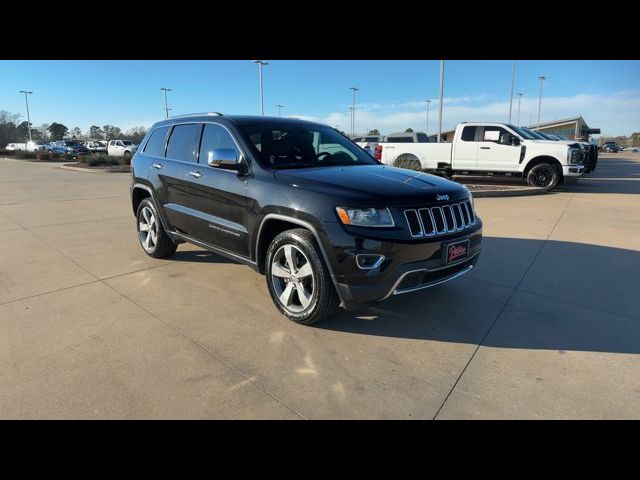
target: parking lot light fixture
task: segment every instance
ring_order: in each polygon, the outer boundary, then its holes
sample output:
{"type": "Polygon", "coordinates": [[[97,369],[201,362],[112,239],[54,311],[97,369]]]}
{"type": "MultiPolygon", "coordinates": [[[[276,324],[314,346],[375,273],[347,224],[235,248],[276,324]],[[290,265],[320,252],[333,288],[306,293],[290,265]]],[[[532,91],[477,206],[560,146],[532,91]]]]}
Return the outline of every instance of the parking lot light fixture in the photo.
{"type": "Polygon", "coordinates": [[[169,112],[167,96],[167,92],[173,91],[169,88],[167,88],[163,87],[159,89],[162,91],[164,91],[165,109],[166,118],[169,118],[169,112]]]}
{"type": "Polygon", "coordinates": [[[520,123],[520,115],[521,99],[524,94],[520,93],[518,93],[518,107],[517,122],[517,126],[521,126],[520,123]]]}
{"type": "Polygon", "coordinates": [[[18,93],[23,93],[25,97],[26,110],[27,114],[27,125],[29,141],[32,142],[31,126],[29,109],[28,100],[28,95],[32,94],[34,92],[30,91],[21,91],[18,93]]]}
{"type": "Polygon", "coordinates": [[[536,130],[539,130],[540,126],[541,106],[543,83],[546,78],[545,76],[539,76],[538,78],[540,81],[540,89],[539,100],[538,109],[537,126],[536,130]]]}
{"type": "Polygon", "coordinates": [[[269,63],[265,61],[260,60],[256,60],[252,63],[258,64],[259,68],[259,79],[260,99],[260,103],[261,115],[264,116],[264,104],[263,85],[263,81],[262,70],[263,66],[268,65],[269,65],[269,63]]]}
{"type": "Polygon", "coordinates": [[[355,122],[356,100],[356,92],[360,90],[358,88],[354,86],[349,89],[353,91],[353,102],[351,110],[351,130],[352,138],[355,134],[355,122]]]}
{"type": "Polygon", "coordinates": [[[439,95],[439,126],[438,130],[437,143],[441,142],[442,125],[443,111],[443,95],[444,73],[444,60],[440,60],[440,72],[439,95]]]}
{"type": "Polygon", "coordinates": [[[515,77],[515,68],[516,62],[514,59],[512,62],[512,77],[510,93],[509,110],[509,114],[508,123],[511,124],[512,114],[512,106],[513,96],[515,77]]]}
{"type": "Polygon", "coordinates": [[[278,116],[281,117],[281,109],[284,108],[284,105],[277,104],[279,105],[277,105],[278,111],[278,116]]]}
{"type": "Polygon", "coordinates": [[[427,114],[426,129],[426,133],[428,137],[429,127],[429,121],[430,103],[433,101],[429,99],[425,100],[425,101],[427,104],[427,114]]]}

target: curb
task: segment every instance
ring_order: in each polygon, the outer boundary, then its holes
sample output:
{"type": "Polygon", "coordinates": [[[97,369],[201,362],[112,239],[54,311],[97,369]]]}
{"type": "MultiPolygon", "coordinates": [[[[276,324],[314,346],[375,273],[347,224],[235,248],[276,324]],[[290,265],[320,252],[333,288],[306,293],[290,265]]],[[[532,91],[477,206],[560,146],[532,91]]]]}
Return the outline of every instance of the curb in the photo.
{"type": "MultiPolygon", "coordinates": [[[[525,196],[530,196],[544,194],[551,190],[548,188],[532,188],[524,189],[502,190],[487,190],[475,191],[471,188],[469,188],[474,198],[508,197],[525,196]]],[[[470,185],[465,185],[468,187],[470,185]]]]}
{"type": "Polygon", "coordinates": [[[64,170],[75,171],[85,173],[131,173],[129,172],[125,172],[111,171],[107,169],[99,168],[88,168],[76,167],[69,165],[60,165],[59,168],[64,170]]]}

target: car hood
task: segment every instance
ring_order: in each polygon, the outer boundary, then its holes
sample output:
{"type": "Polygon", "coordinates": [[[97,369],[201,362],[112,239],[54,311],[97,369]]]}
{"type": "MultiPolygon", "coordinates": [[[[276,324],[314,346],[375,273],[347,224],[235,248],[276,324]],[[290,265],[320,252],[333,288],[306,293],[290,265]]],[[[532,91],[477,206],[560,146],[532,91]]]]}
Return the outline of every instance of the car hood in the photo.
{"type": "Polygon", "coordinates": [[[468,189],[459,184],[434,175],[383,165],[363,165],[361,166],[344,166],[292,169],[275,170],[274,175],[278,181],[293,186],[338,196],[349,196],[360,199],[380,199],[392,204],[404,203],[408,201],[429,202],[442,201],[436,195],[448,194],[451,200],[466,198],[468,189]],[[390,198],[395,201],[389,202],[390,198]]]}

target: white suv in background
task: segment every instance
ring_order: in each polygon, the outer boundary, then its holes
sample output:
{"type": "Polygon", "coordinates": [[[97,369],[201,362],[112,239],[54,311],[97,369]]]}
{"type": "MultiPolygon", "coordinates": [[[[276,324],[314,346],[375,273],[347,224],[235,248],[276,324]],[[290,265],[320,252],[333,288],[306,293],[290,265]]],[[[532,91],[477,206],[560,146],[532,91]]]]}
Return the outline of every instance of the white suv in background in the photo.
{"type": "Polygon", "coordinates": [[[107,147],[107,154],[111,156],[132,156],[135,152],[137,148],[137,145],[134,145],[131,141],[125,140],[110,140],[107,147]]]}

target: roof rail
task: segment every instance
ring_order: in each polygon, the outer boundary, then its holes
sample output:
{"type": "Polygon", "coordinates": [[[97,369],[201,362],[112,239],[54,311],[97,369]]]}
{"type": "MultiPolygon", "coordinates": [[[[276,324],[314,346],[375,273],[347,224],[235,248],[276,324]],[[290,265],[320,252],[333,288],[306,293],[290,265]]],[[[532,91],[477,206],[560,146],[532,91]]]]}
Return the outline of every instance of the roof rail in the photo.
{"type": "Polygon", "coordinates": [[[173,118],[188,117],[197,116],[205,116],[209,115],[214,116],[223,116],[223,114],[219,112],[205,112],[201,113],[190,113],[188,114],[176,115],[169,118],[173,118]]]}

